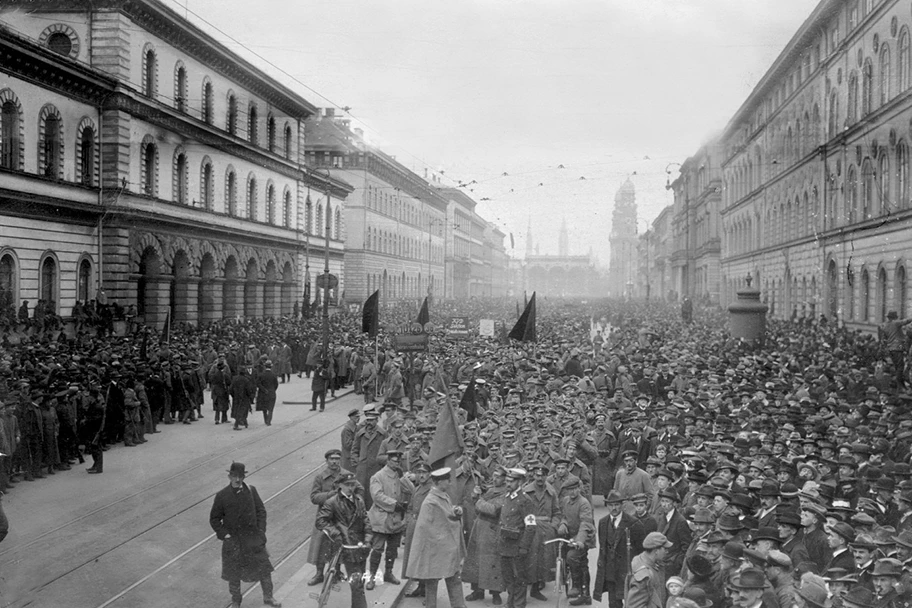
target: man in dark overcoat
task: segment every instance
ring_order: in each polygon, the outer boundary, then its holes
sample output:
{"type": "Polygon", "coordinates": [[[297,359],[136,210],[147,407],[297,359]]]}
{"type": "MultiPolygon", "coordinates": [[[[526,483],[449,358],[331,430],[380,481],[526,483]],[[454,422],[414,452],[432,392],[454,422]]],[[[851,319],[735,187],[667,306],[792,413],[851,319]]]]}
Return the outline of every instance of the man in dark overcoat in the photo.
{"type": "Polygon", "coordinates": [[[273,365],[270,360],[266,360],[264,364],[264,369],[256,374],[256,384],[257,388],[256,403],[256,411],[263,411],[265,425],[270,427],[276,402],[276,394],[279,384],[278,379],[273,370],[273,365]]]}
{"type": "Polygon", "coordinates": [[[241,581],[250,582],[260,581],[265,605],[281,608],[281,604],[273,598],[272,566],[266,547],[267,513],[263,502],[259,496],[256,488],[245,483],[246,472],[244,464],[233,462],[228,472],[230,483],[216,494],[210,514],[210,524],[218,539],[222,541],[222,579],[228,581],[232,601],[231,608],[239,608],[242,600],[241,581]]]}
{"type": "Polygon", "coordinates": [[[603,593],[609,594],[606,602],[609,608],[621,608],[624,597],[624,585],[632,557],[642,552],[642,545],[646,532],[641,523],[634,517],[623,511],[624,498],[617,490],[611,490],[607,497],[608,514],[598,522],[597,531],[599,550],[596,579],[592,594],[592,599],[601,602],[603,593]]]}
{"type": "Polygon", "coordinates": [[[253,401],[256,395],[256,386],[248,372],[246,366],[239,366],[239,374],[232,379],[230,390],[232,402],[231,415],[234,420],[234,430],[240,430],[241,424],[246,429],[248,426],[247,418],[253,401]]]}

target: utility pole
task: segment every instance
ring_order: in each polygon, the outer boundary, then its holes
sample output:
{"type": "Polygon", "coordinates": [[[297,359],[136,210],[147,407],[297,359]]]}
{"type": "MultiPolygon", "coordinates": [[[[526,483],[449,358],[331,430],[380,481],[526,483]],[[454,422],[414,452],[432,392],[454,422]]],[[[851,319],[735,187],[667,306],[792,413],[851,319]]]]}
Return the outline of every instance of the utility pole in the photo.
{"type": "Polygon", "coordinates": [[[323,310],[323,342],[322,349],[324,362],[328,357],[329,331],[329,313],[328,309],[329,303],[330,272],[329,265],[330,232],[331,224],[331,208],[330,206],[331,194],[330,173],[327,168],[327,181],[325,189],[326,197],[326,211],[324,263],[323,310]]]}

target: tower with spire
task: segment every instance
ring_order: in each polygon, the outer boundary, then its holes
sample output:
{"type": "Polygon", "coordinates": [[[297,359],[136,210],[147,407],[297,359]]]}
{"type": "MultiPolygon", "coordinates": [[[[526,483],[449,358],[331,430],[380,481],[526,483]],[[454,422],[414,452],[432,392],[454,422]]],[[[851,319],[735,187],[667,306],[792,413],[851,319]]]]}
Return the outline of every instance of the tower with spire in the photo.
{"type": "Polygon", "coordinates": [[[618,190],[615,197],[615,204],[612,219],[612,227],[609,237],[610,251],[609,274],[609,286],[612,296],[622,296],[628,292],[628,285],[635,284],[637,263],[636,255],[637,239],[636,219],[637,215],[635,188],[629,177],[618,190]]]}
{"type": "Polygon", "coordinates": [[[526,242],[526,250],[525,254],[527,258],[534,254],[534,247],[531,229],[531,218],[529,218],[527,223],[526,242]]]}
{"type": "Polygon", "coordinates": [[[569,255],[569,245],[567,227],[565,218],[563,218],[560,230],[558,244],[558,256],[565,257],[569,255]]]}

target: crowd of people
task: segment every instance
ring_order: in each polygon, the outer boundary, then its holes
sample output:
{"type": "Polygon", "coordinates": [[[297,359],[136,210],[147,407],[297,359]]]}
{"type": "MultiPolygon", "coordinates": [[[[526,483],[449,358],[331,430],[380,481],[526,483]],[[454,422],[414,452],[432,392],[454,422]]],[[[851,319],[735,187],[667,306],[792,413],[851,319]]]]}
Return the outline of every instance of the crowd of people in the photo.
{"type": "Polygon", "coordinates": [[[350,412],[338,448],[326,453],[326,467],[315,480],[311,499],[319,508],[309,557],[318,569],[310,584],[324,582],[326,563],[340,544],[363,547],[340,553],[352,587],[352,608],[366,607],[366,594],[380,584],[415,583],[409,596],[424,596],[426,607],[436,606],[437,581],[444,578],[453,608],[490,596],[494,605],[523,608],[529,599],[548,603],[560,543],[570,571],[570,606],[602,601],[613,608],[833,608],[899,607],[912,604],[912,397],[905,389],[906,374],[886,337],[908,349],[902,321],[893,314],[879,337],[818,320],[770,321],[762,347],[730,338],[722,310],[695,306],[687,311],[659,304],[539,302],[538,341],[528,344],[488,338],[442,342],[414,360],[390,352],[378,363],[381,396],[350,412]],[[440,459],[441,430],[452,417],[457,421],[459,445],[455,459],[440,459]],[[391,378],[408,371],[403,391],[391,391],[391,378]],[[607,507],[607,515],[595,521],[593,507],[607,507]]]}

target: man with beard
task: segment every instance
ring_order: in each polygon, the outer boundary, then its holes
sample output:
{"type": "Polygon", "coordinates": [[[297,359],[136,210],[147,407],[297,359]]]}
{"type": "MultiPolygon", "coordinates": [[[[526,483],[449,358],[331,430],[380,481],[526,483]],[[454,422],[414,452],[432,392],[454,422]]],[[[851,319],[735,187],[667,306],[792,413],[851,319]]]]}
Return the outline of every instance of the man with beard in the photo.
{"type": "MultiPolygon", "coordinates": [[[[339,479],[351,472],[343,470],[341,465],[342,457],[341,449],[330,449],[324,454],[326,466],[315,476],[310,495],[311,503],[317,506],[317,510],[332,496],[337,492],[339,479]]],[[[330,558],[331,546],[317,528],[315,523],[309,550],[308,561],[316,566],[316,575],[308,582],[308,586],[314,586],[323,582],[325,565],[330,558]]]]}

